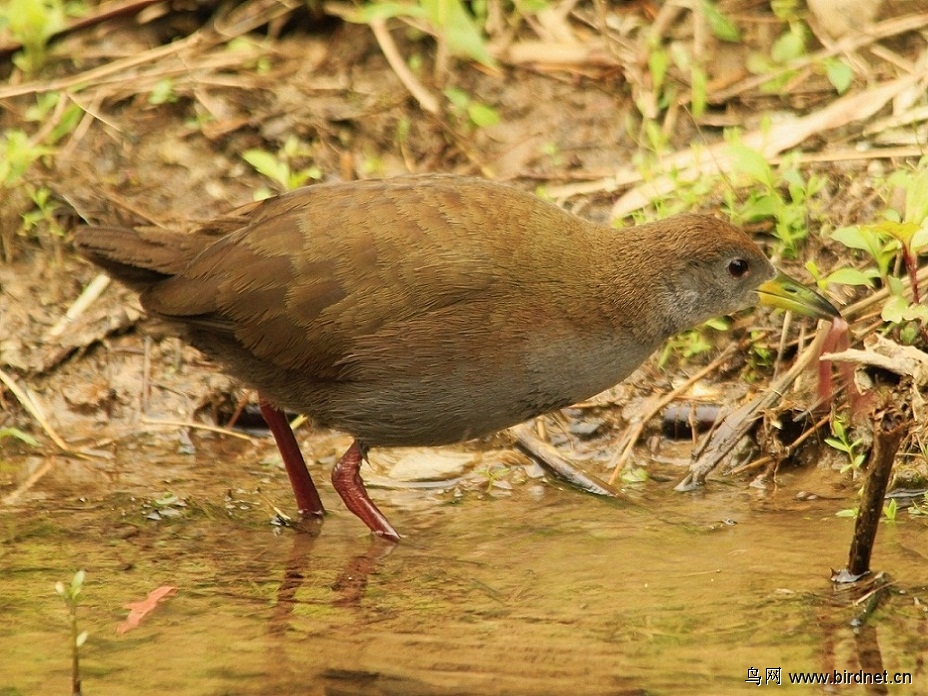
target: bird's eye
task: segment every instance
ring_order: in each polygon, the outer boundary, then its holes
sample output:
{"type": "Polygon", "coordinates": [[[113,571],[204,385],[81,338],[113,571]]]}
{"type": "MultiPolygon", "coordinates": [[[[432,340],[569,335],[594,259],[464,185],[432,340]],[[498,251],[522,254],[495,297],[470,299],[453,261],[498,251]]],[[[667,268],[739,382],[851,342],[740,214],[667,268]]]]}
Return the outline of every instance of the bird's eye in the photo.
{"type": "Polygon", "coordinates": [[[749,270],[749,264],[746,260],[739,258],[735,258],[730,261],[728,265],[728,270],[731,276],[737,279],[741,278],[747,274],[749,270]]]}

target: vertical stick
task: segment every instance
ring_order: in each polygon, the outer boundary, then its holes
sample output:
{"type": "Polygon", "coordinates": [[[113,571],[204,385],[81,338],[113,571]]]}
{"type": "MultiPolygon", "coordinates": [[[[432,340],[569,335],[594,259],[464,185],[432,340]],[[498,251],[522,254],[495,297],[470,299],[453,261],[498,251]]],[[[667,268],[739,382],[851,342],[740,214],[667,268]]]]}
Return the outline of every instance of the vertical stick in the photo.
{"type": "Polygon", "coordinates": [[[891,407],[874,415],[874,440],[859,512],[856,520],[854,537],[849,551],[848,572],[852,578],[856,579],[870,571],[870,560],[894,459],[903,437],[907,430],[907,421],[899,411],[891,407]]]}

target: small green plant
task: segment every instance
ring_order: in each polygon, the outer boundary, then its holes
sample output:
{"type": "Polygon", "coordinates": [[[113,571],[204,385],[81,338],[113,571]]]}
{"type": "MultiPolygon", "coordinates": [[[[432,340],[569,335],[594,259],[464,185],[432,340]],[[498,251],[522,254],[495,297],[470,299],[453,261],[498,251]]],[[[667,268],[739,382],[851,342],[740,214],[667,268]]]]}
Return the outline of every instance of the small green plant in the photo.
{"type": "Polygon", "coordinates": [[[79,569],[74,575],[68,585],[60,581],[55,583],[55,591],[64,602],[68,613],[68,619],[71,631],[70,639],[72,667],[72,696],[80,696],[81,692],[80,661],[80,650],[88,638],[88,631],[79,631],[77,617],[78,598],[83,588],[85,577],[85,571],[79,569]]]}
{"type": "Polygon", "coordinates": [[[47,46],[49,39],[65,27],[65,8],[62,0],[6,0],[0,8],[0,28],[6,27],[15,40],[24,47],[13,58],[14,65],[30,76],[39,71],[45,64],[47,57],[47,46]]]}
{"type": "Polygon", "coordinates": [[[540,148],[541,153],[547,158],[552,166],[559,169],[565,166],[564,157],[559,148],[556,142],[550,142],[550,141],[542,144],[540,148]]]}
{"type": "Polygon", "coordinates": [[[884,505],[882,512],[887,521],[891,522],[895,522],[897,518],[898,504],[895,498],[891,498],[888,504],[884,505]]]}
{"type": "Polygon", "coordinates": [[[831,420],[832,437],[825,437],[825,443],[846,455],[849,462],[841,468],[841,473],[845,473],[850,470],[855,474],[861,469],[865,456],[860,450],[863,443],[861,439],[852,440],[850,431],[843,417],[837,416],[831,420]]]}
{"type": "Polygon", "coordinates": [[[905,206],[902,212],[889,209],[884,212],[883,219],[876,222],[841,228],[832,233],[831,237],[850,249],[862,252],[870,257],[875,266],[863,270],[841,269],[821,278],[816,268],[807,266],[819,283],[838,282],[849,284],[868,284],[877,279],[891,292],[883,307],[880,317],[887,323],[898,328],[900,340],[907,343],[914,341],[928,321],[928,307],[921,302],[921,291],[917,277],[919,255],[928,247],[928,166],[923,161],[916,170],[901,170],[890,176],[886,184],[892,189],[902,189],[905,193],[905,206]],[[892,273],[899,259],[909,278],[912,291],[911,302],[904,294],[903,281],[892,273]]]}
{"type": "Polygon", "coordinates": [[[174,89],[174,83],[172,79],[168,78],[164,78],[156,82],[148,99],[149,103],[153,105],[158,105],[177,102],[178,97],[174,89]]]}
{"type": "Polygon", "coordinates": [[[825,178],[814,174],[804,175],[794,160],[786,157],[778,170],[774,170],[762,153],[741,143],[737,132],[726,132],[733,166],[732,173],[735,185],[748,185],[753,187],[745,201],[736,201],[735,191],[731,188],[725,192],[725,205],[729,214],[737,224],[751,223],[771,219],[774,223],[774,233],[780,243],[779,253],[790,258],[797,256],[799,245],[808,235],[809,218],[816,213],[815,197],[825,186],[827,182],[825,178]]]}
{"type": "Polygon", "coordinates": [[[390,0],[382,0],[369,3],[344,14],[346,20],[354,23],[367,24],[392,18],[402,18],[435,37],[439,48],[439,52],[468,58],[491,67],[496,64],[488,51],[482,30],[475,16],[470,13],[462,0],[421,0],[409,3],[401,3],[390,0]]]}
{"type": "MultiPolygon", "coordinates": [[[[787,26],[784,31],[774,42],[768,55],[753,52],[747,59],[747,69],[757,75],[771,74],[771,79],[762,86],[763,91],[774,93],[780,91],[797,76],[799,70],[787,68],[791,63],[807,55],[807,47],[812,34],[802,18],[800,3],[795,0],[772,0],[770,4],[775,16],[787,26]]],[[[815,63],[812,67],[827,78],[838,94],[843,94],[851,85],[854,75],[852,67],[838,57],[829,57],[815,63]]]]}
{"type": "Polygon", "coordinates": [[[36,196],[45,207],[46,212],[52,209],[52,205],[47,193],[41,194],[25,180],[25,175],[31,166],[45,156],[53,152],[52,148],[39,144],[33,143],[27,133],[19,129],[10,129],[0,135],[0,197],[4,204],[0,208],[0,256],[7,259],[12,258],[12,240],[31,221],[23,221],[23,217],[36,202],[36,196]]]}
{"type": "Polygon", "coordinates": [[[698,328],[683,332],[672,337],[665,343],[658,360],[658,367],[664,368],[673,356],[686,360],[712,350],[713,344],[707,340],[702,331],[698,328]]]}
{"type": "Polygon", "coordinates": [[[11,129],[0,135],[0,187],[12,188],[21,184],[23,180],[23,176],[32,164],[41,158],[54,152],[51,148],[33,143],[27,133],[19,129],[11,129]]]}
{"type": "MultiPolygon", "coordinates": [[[[64,137],[72,132],[84,115],[84,111],[77,103],[70,101],[59,114],[57,122],[47,136],[44,142],[45,145],[55,145],[64,137]]],[[[44,124],[53,116],[62,99],[68,99],[59,92],[51,91],[36,96],[36,103],[25,111],[25,121],[44,124]]]]}
{"type": "Polygon", "coordinates": [[[747,357],[749,366],[756,372],[760,372],[772,366],[776,357],[776,352],[765,339],[765,334],[761,331],[752,331],[750,349],[747,357]]]}
{"type": "Polygon", "coordinates": [[[928,492],[926,492],[920,502],[915,502],[907,509],[910,516],[917,516],[928,517],[928,492]]]}
{"type": "Polygon", "coordinates": [[[490,493],[495,489],[501,489],[510,490],[513,486],[506,480],[511,468],[498,464],[486,466],[480,469],[475,470],[475,474],[486,478],[486,493],[490,493]]]}
{"type": "MultiPolygon", "coordinates": [[[[320,180],[323,175],[322,170],[316,165],[295,169],[292,163],[312,156],[312,150],[294,136],[289,136],[283,146],[276,154],[260,149],[249,149],[242,155],[243,159],[259,173],[277,183],[281,190],[288,191],[302,186],[311,179],[320,180]]],[[[269,198],[274,193],[262,186],[255,194],[255,199],[269,198]]]]}
{"type": "MultiPolygon", "coordinates": [[[[708,77],[703,64],[693,56],[683,42],[664,43],[662,32],[653,31],[647,38],[647,67],[650,80],[645,89],[635,95],[636,105],[644,120],[644,135],[653,146],[655,142],[654,122],[658,115],[678,100],[679,80],[667,79],[673,67],[677,75],[690,82],[690,109],[694,118],[699,119],[704,112],[708,101],[708,77]]],[[[701,0],[699,10],[713,34],[723,41],[740,42],[740,32],[737,26],[721,11],[713,0],[701,0]]]]}
{"type": "Polygon", "coordinates": [[[51,191],[43,186],[32,191],[30,196],[35,208],[22,214],[22,231],[27,233],[36,232],[41,226],[59,237],[63,237],[65,233],[59,224],[55,214],[58,207],[57,203],[51,198],[51,191]]]}
{"type": "Polygon", "coordinates": [[[742,37],[738,26],[726,15],[721,12],[718,8],[717,3],[710,0],[702,0],[701,7],[704,16],[710,29],[715,36],[721,40],[734,43],[740,42],[742,37]]]}
{"type": "Polygon", "coordinates": [[[8,427],[6,428],[0,428],[0,441],[9,438],[17,439],[26,444],[32,447],[37,447],[39,443],[35,438],[15,427],[8,427]]]}
{"type": "Polygon", "coordinates": [[[449,87],[443,91],[451,106],[451,114],[462,120],[466,117],[471,125],[477,128],[483,128],[497,124],[500,119],[498,112],[489,106],[473,99],[464,91],[457,88],[449,87]]]}
{"type": "Polygon", "coordinates": [[[799,17],[796,7],[797,3],[792,0],[781,2],[774,1],[770,3],[776,16],[787,24],[786,29],[774,42],[768,55],[755,52],[749,55],[746,66],[749,71],[757,75],[771,74],[775,75],[761,86],[765,92],[774,93],[783,89],[797,74],[796,70],[784,70],[785,66],[806,54],[810,34],[809,30],[799,17]]]}

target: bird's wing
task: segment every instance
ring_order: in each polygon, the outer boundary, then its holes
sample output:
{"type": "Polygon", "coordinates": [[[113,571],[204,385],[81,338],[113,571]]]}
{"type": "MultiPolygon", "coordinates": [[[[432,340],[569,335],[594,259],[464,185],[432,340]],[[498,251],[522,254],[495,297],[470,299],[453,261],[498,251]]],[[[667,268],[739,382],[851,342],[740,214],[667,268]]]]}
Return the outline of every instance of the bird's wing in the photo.
{"type": "Polygon", "coordinates": [[[279,367],[305,371],[321,379],[337,379],[340,361],[351,354],[358,340],[375,335],[386,326],[399,325],[460,302],[469,302],[489,292],[508,275],[488,267],[500,257],[482,246],[482,235],[475,235],[475,243],[466,243],[473,223],[457,208],[453,220],[444,216],[438,203],[422,206],[419,197],[410,194],[361,197],[321,186],[318,192],[308,189],[268,201],[261,205],[250,204],[245,215],[229,214],[228,221],[241,220],[246,226],[224,235],[198,255],[183,271],[143,293],[142,302],[147,309],[170,320],[233,338],[252,355],[279,367]]]}

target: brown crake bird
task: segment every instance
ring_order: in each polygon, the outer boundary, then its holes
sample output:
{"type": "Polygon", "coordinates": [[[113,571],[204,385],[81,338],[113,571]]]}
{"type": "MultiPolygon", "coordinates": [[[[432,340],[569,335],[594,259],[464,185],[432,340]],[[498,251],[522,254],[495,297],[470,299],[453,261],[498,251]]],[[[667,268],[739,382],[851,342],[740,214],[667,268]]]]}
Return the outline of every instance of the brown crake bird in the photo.
{"type": "Polygon", "coordinates": [[[83,227],[74,235],[77,251],[138,292],[146,311],[172,324],[191,343],[259,393],[262,411],[276,439],[302,514],[322,515],[322,504],[281,408],[308,414],[317,424],[353,434],[355,441],[332,471],[333,484],[348,506],[375,533],[396,541],[398,534],[367,495],[358,471],[368,447],[441,445],[476,438],[592,396],[624,379],[668,337],[707,319],[763,302],[824,319],[839,315],[825,299],[777,272],[756,245],[743,231],[710,216],[684,215],[621,230],[587,222],[518,189],[484,180],[450,175],[425,175],[312,186],[239,208],[190,234],[103,227],[83,227]]]}

